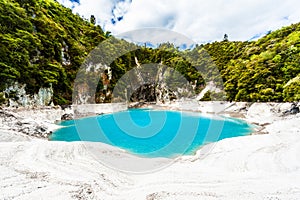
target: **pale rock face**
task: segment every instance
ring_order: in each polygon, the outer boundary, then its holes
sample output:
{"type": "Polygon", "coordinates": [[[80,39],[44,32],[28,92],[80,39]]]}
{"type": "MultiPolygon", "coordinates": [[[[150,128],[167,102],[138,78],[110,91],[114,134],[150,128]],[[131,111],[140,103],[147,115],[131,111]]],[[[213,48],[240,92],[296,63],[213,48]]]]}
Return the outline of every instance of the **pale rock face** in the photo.
{"type": "Polygon", "coordinates": [[[27,94],[25,88],[26,88],[26,84],[20,84],[16,81],[14,84],[6,88],[7,89],[3,92],[9,95],[15,94],[13,98],[9,98],[8,102],[8,106],[11,107],[19,107],[19,106],[23,107],[40,106],[44,106],[53,105],[52,101],[53,95],[53,91],[52,86],[48,88],[40,88],[37,94],[31,95],[27,94]]]}
{"type": "Polygon", "coordinates": [[[208,82],[206,86],[196,98],[198,100],[202,99],[204,96],[208,91],[214,92],[218,93],[223,91],[219,88],[217,86],[213,81],[209,81],[211,82],[208,82]]]}

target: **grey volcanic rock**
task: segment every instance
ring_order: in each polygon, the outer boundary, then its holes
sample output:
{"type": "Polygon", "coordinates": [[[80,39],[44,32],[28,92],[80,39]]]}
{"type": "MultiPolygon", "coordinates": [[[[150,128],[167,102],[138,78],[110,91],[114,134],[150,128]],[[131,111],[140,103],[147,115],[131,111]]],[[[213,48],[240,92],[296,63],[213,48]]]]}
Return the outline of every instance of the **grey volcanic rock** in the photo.
{"type": "Polygon", "coordinates": [[[61,117],[61,120],[73,120],[74,119],[74,115],[71,113],[65,113],[67,114],[63,114],[61,117]]]}
{"type": "Polygon", "coordinates": [[[299,102],[298,104],[296,103],[292,103],[291,108],[287,110],[286,110],[282,113],[286,115],[289,114],[298,114],[300,111],[299,106],[300,108],[299,102]]]}
{"type": "Polygon", "coordinates": [[[299,108],[296,104],[292,104],[292,109],[291,107],[290,111],[291,114],[295,114],[299,113],[299,108]]]}
{"type": "Polygon", "coordinates": [[[151,84],[145,84],[140,87],[135,91],[133,93],[130,98],[130,101],[133,102],[156,102],[156,98],[155,85],[151,84]]]}
{"type": "Polygon", "coordinates": [[[135,102],[128,105],[129,110],[130,109],[137,108],[141,108],[145,105],[147,105],[147,103],[145,102],[135,102]]]}
{"type": "Polygon", "coordinates": [[[35,137],[40,138],[48,138],[48,137],[52,132],[46,125],[37,121],[30,119],[23,118],[9,111],[5,110],[0,110],[0,129],[22,133],[26,135],[35,137]]]}

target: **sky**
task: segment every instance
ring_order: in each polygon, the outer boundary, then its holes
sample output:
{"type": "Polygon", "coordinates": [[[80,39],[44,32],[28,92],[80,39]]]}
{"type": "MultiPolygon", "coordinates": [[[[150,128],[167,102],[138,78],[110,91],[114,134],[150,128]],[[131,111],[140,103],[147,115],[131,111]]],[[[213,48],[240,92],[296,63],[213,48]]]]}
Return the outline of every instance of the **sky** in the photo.
{"type": "Polygon", "coordinates": [[[229,37],[229,41],[239,41],[254,40],[263,36],[268,32],[291,24],[300,22],[300,0],[56,0],[65,6],[70,8],[76,13],[88,19],[93,15],[96,17],[97,22],[105,31],[109,31],[114,35],[119,35],[125,32],[148,28],[159,28],[172,31],[183,35],[190,39],[196,43],[204,43],[222,40],[226,33],[229,37]]]}

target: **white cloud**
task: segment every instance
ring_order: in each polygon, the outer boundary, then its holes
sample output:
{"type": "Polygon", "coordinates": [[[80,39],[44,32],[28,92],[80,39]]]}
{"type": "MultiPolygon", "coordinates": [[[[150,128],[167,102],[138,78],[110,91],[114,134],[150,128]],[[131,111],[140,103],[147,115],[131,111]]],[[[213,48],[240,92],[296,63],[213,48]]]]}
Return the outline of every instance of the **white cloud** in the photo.
{"type": "Polygon", "coordinates": [[[80,0],[80,4],[76,3],[70,2],[70,0],[59,0],[57,1],[68,7],[73,9],[73,13],[77,13],[81,16],[87,19],[89,19],[92,14],[96,17],[97,23],[98,24],[102,26],[102,28],[106,29],[106,25],[107,25],[111,24],[112,14],[113,16],[112,11],[114,7],[117,2],[117,0],[80,0]]]}
{"type": "Polygon", "coordinates": [[[58,2],[62,4],[66,7],[68,8],[72,8],[76,6],[75,5],[78,3],[74,2],[73,2],[69,0],[57,0],[58,2]]]}
{"type": "Polygon", "coordinates": [[[125,0],[123,1],[117,2],[114,8],[112,13],[115,18],[114,20],[117,21],[121,20],[117,18],[122,17],[127,13],[127,12],[130,6],[131,2],[131,0],[125,0]]]}
{"type": "Polygon", "coordinates": [[[112,15],[112,7],[113,9],[115,3],[114,1],[100,0],[80,0],[80,4],[73,9],[74,14],[75,13],[78,13],[88,19],[89,19],[91,15],[97,16],[96,17],[98,25],[99,23],[103,28],[107,28],[105,26],[108,24],[110,24],[110,22],[112,15]]]}
{"type": "MultiPolygon", "coordinates": [[[[188,0],[160,0],[156,1],[152,0],[117,0],[80,0],[80,4],[74,4],[74,13],[79,13],[87,18],[92,14],[96,16],[100,25],[106,30],[110,31],[114,34],[120,34],[124,32],[148,27],[161,28],[165,28],[183,34],[197,42],[221,40],[226,32],[231,40],[248,40],[256,35],[264,33],[270,30],[274,30],[289,24],[300,22],[300,14],[299,10],[300,4],[300,0],[225,0],[188,0]],[[115,19],[119,17],[123,17],[121,21],[115,19]],[[110,19],[114,19],[117,23],[112,23],[110,19]]],[[[67,6],[67,0],[58,0],[67,6]]]]}
{"type": "Polygon", "coordinates": [[[188,47],[195,45],[194,41],[187,37],[177,32],[171,31],[167,29],[155,28],[143,28],[145,29],[141,29],[122,33],[117,36],[119,37],[135,43],[143,44],[145,43],[150,44],[156,46],[167,41],[173,42],[172,43],[176,46],[181,46],[185,44],[188,47]]]}

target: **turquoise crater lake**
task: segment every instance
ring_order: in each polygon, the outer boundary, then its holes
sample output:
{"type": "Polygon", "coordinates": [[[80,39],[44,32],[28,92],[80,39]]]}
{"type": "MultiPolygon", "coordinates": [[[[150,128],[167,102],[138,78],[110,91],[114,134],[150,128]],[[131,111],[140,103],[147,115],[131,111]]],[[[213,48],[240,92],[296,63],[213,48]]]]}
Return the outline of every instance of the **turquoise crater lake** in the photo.
{"type": "Polygon", "coordinates": [[[191,155],[203,145],[211,142],[215,142],[222,139],[239,136],[245,136],[252,132],[252,126],[243,121],[238,119],[219,116],[205,115],[199,113],[144,109],[131,109],[129,110],[108,114],[68,121],[62,121],[59,125],[64,126],[57,130],[50,136],[50,140],[55,141],[83,141],[100,142],[115,146],[124,149],[133,154],[145,157],[174,157],[178,155],[191,155]]]}

